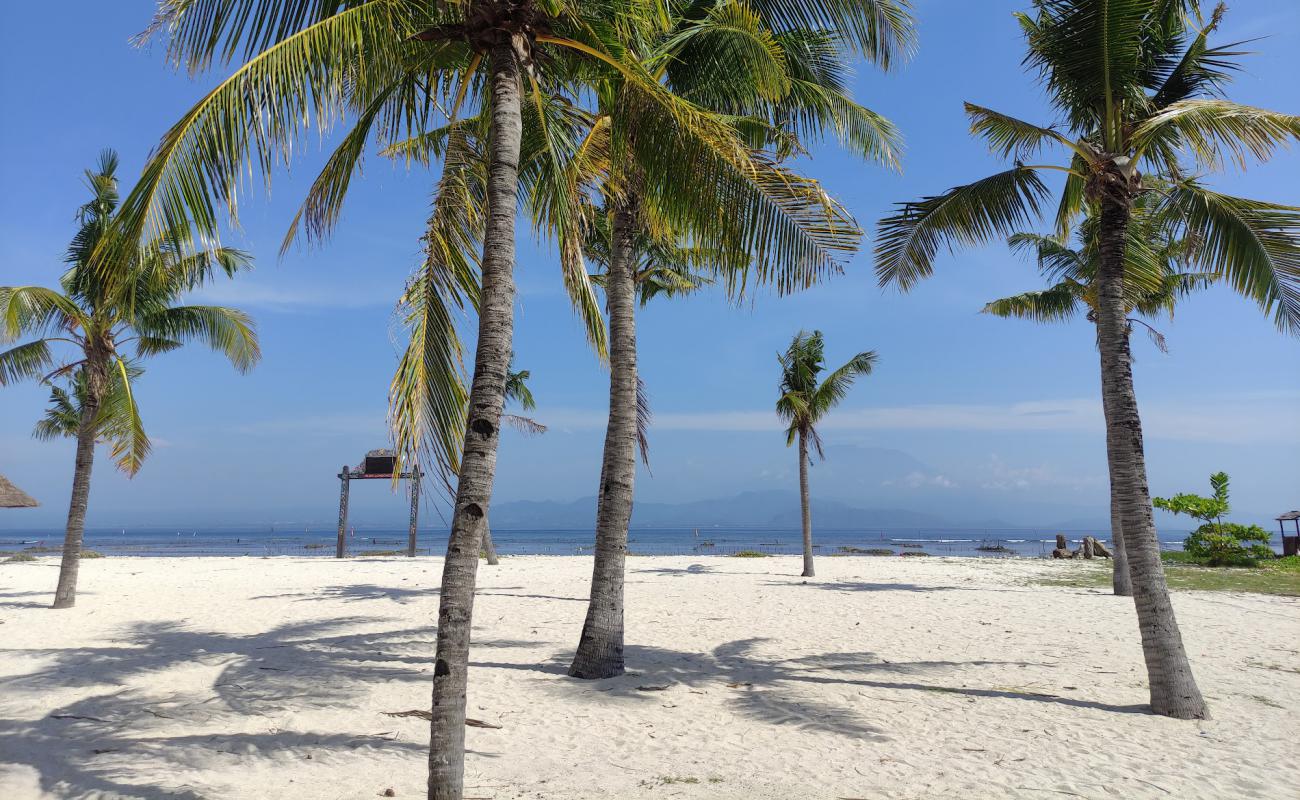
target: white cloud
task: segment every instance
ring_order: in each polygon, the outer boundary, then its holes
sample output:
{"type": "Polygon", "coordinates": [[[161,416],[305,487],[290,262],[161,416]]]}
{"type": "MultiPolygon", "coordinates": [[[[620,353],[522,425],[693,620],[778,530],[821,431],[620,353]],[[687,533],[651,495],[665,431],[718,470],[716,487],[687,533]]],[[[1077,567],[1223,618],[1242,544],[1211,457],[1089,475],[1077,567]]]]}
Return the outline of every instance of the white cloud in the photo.
{"type": "Polygon", "coordinates": [[[882,482],[881,486],[896,486],[914,489],[925,487],[940,488],[957,488],[958,484],[942,474],[929,474],[919,471],[913,471],[901,478],[882,482]]]}
{"type": "Polygon", "coordinates": [[[190,299],[194,302],[235,306],[242,309],[260,309],[266,311],[285,312],[393,306],[401,290],[400,286],[374,285],[348,288],[312,286],[300,287],[281,287],[268,285],[241,278],[235,281],[215,283],[192,294],[190,299]]]}
{"type": "MultiPolygon", "coordinates": [[[[1058,400],[1036,400],[1005,404],[922,404],[906,406],[843,409],[835,412],[820,425],[823,430],[1049,431],[1099,433],[1104,431],[1100,400],[1077,398],[1058,400]]],[[[1141,406],[1145,435],[1152,438],[1219,443],[1300,443],[1300,414],[1296,413],[1300,392],[1199,397],[1196,401],[1150,402],[1141,406]]],[[[708,431],[775,431],[784,427],[773,412],[737,410],[691,413],[656,412],[652,426],[657,430],[708,431]]],[[[576,430],[604,428],[604,411],[555,408],[540,410],[537,417],[554,426],[576,430]]]]}

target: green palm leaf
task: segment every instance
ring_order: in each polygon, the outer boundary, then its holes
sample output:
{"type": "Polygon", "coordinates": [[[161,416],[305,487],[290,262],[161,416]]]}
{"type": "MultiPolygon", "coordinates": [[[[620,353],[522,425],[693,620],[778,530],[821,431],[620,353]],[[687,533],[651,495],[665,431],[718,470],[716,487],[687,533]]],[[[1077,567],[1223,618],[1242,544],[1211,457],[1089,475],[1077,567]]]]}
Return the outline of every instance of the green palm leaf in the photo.
{"type": "Polygon", "coordinates": [[[880,220],[875,253],[877,274],[881,285],[894,284],[905,290],[932,274],[934,259],[941,245],[973,245],[985,243],[996,237],[1006,237],[1036,217],[1049,190],[1032,168],[1018,165],[1012,169],[966,185],[953,188],[943,194],[900,205],[898,213],[880,220]]]}

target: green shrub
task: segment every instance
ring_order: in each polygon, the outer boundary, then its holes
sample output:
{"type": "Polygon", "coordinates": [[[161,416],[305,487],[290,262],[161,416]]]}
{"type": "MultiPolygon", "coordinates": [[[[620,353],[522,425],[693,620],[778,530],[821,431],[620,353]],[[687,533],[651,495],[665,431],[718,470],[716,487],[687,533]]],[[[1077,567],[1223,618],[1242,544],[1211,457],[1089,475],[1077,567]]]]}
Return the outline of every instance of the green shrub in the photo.
{"type": "Polygon", "coordinates": [[[36,557],[28,553],[18,552],[19,553],[14,553],[4,560],[7,563],[31,562],[37,560],[36,557]]]}
{"type": "Polygon", "coordinates": [[[759,551],[751,550],[742,550],[734,554],[734,557],[741,558],[763,558],[768,557],[768,554],[759,551]]]}
{"type": "Polygon", "coordinates": [[[80,558],[84,560],[87,559],[95,559],[104,558],[103,554],[97,551],[87,549],[83,549],[80,554],[80,558]]]}
{"type": "Polygon", "coordinates": [[[1184,540],[1184,552],[1197,562],[1211,566],[1254,566],[1260,559],[1273,559],[1274,553],[1269,545],[1270,534],[1258,526],[1232,523],[1206,523],[1195,530],[1184,540]]]}

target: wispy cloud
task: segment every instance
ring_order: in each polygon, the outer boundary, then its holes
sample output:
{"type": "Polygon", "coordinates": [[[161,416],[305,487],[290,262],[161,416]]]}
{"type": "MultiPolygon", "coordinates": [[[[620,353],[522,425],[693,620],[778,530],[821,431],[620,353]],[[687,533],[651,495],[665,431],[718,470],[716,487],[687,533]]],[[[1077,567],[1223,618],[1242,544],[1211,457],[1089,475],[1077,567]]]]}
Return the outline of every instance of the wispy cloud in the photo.
{"type": "Polygon", "coordinates": [[[401,286],[375,285],[360,287],[339,287],[319,286],[285,287],[262,284],[240,278],[240,280],[214,284],[192,294],[190,298],[192,302],[235,306],[242,309],[257,309],[276,312],[306,312],[336,309],[349,309],[393,306],[401,290],[401,286]]]}
{"type": "MultiPolygon", "coordinates": [[[[1078,398],[1059,400],[1038,400],[1004,404],[921,404],[908,406],[853,408],[836,411],[821,425],[824,430],[903,430],[1103,432],[1103,421],[1100,400],[1078,398]]],[[[1145,403],[1142,408],[1146,436],[1176,440],[1227,443],[1300,443],[1300,414],[1295,413],[1300,393],[1287,392],[1262,395],[1206,396],[1195,401],[1145,403]]],[[[784,427],[773,412],[752,410],[726,410],[694,413],[656,413],[652,424],[656,430],[708,431],[773,431],[784,427]]],[[[552,426],[577,430],[605,427],[605,416],[601,410],[541,409],[536,416],[552,426]]]]}

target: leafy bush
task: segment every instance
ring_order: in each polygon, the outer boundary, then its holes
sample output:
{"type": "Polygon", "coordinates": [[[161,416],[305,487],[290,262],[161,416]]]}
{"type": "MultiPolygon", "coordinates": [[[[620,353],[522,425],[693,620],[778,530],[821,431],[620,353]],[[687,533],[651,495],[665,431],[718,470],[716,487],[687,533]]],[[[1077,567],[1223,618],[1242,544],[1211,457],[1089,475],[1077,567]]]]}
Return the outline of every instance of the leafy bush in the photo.
{"type": "Polygon", "coordinates": [[[80,559],[95,559],[104,558],[103,554],[97,551],[87,549],[83,549],[80,554],[80,559]]]}
{"type": "Polygon", "coordinates": [[[1213,566],[1254,566],[1258,560],[1273,558],[1274,553],[1269,544],[1270,534],[1257,525],[1248,526],[1234,523],[1206,523],[1190,534],[1184,542],[1184,552],[1197,562],[1213,566]]]}
{"type": "Polygon", "coordinates": [[[1275,555],[1269,544],[1271,536],[1260,527],[1223,522],[1221,517],[1231,509],[1228,500],[1229,476],[1222,471],[1209,476],[1214,496],[1209,498],[1187,493],[1168,498],[1153,498],[1153,506],[1177,514],[1185,514],[1200,520],[1204,523],[1184,540],[1184,552],[1192,562],[1213,566],[1254,566],[1259,559],[1272,559],[1275,555]]]}

